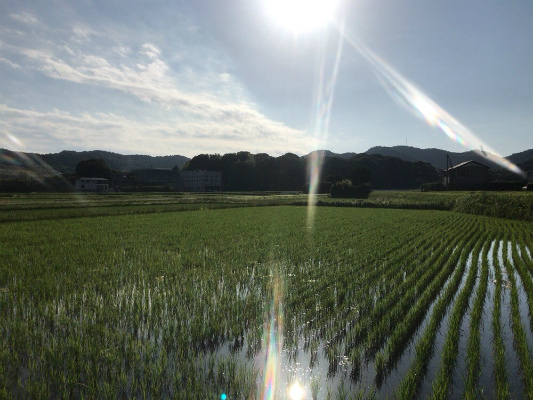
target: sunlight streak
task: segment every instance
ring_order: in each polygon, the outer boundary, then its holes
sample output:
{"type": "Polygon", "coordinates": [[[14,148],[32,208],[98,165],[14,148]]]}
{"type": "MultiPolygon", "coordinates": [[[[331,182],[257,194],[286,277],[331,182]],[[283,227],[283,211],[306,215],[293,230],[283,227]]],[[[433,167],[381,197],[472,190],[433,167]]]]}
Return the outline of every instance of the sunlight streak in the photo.
{"type": "MultiPolygon", "coordinates": [[[[335,89],[337,82],[338,72],[344,43],[343,36],[344,27],[341,25],[335,61],[331,77],[326,83],[325,72],[325,55],[322,56],[318,79],[318,85],[316,97],[316,103],[314,127],[314,131],[317,142],[324,143],[327,139],[328,132],[335,89]]],[[[307,224],[308,228],[312,229],[314,225],[315,214],[316,210],[316,197],[318,189],[323,159],[323,152],[316,151],[311,156],[308,162],[309,190],[307,212],[307,224]]]]}
{"type": "Polygon", "coordinates": [[[18,147],[21,148],[25,147],[24,143],[18,138],[15,136],[9,133],[6,134],[7,139],[18,147]]]}
{"type": "MultiPolygon", "coordinates": [[[[26,153],[19,151],[12,151],[0,149],[0,161],[4,166],[2,173],[2,179],[14,179],[27,182],[37,182],[42,186],[48,188],[47,178],[54,177],[65,182],[68,186],[68,182],[53,168],[43,160],[38,154],[26,153]]],[[[13,135],[7,134],[8,139],[17,144],[21,142],[13,135]]]]}
{"type": "Polygon", "coordinates": [[[361,54],[372,67],[374,72],[378,77],[389,94],[420,118],[424,119],[429,125],[438,128],[452,140],[510,171],[525,177],[524,171],[500,155],[493,149],[488,146],[471,131],[401,75],[388,64],[359,41],[339,27],[339,32],[353,48],[361,54]]]}

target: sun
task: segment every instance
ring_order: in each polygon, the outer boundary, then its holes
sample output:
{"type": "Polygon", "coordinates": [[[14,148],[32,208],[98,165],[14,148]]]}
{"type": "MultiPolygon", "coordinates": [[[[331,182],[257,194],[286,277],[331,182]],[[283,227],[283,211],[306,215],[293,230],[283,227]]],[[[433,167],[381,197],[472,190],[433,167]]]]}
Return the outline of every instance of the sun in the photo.
{"type": "Polygon", "coordinates": [[[324,25],[331,21],[337,8],[337,0],[265,0],[265,4],[269,13],[279,24],[288,29],[298,32],[306,31],[314,29],[324,25]]]}
{"type": "Polygon", "coordinates": [[[291,400],[302,400],[305,394],[305,392],[304,388],[300,385],[298,381],[295,381],[289,388],[288,392],[289,398],[291,400]]]}

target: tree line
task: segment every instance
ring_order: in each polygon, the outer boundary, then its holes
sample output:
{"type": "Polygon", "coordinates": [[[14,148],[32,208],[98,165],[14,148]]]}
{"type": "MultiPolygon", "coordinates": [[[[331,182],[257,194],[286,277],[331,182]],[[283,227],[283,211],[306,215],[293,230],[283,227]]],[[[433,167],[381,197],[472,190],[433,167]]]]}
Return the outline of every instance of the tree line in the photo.
{"type": "MultiPolygon", "coordinates": [[[[238,153],[214,154],[201,154],[194,157],[178,169],[187,171],[198,170],[220,171],[222,176],[222,191],[308,191],[309,185],[308,158],[289,153],[276,157],[263,153],[254,154],[243,151],[238,153]]],[[[347,159],[339,157],[325,157],[322,161],[320,180],[318,187],[318,193],[331,193],[336,191],[342,195],[373,189],[417,189],[424,183],[441,181],[441,177],[437,169],[427,162],[408,162],[395,157],[376,155],[362,153],[347,159]],[[356,190],[360,185],[366,185],[356,190]]],[[[40,180],[20,179],[0,182],[0,191],[8,192],[49,190],[54,191],[66,191],[74,189],[71,185],[76,177],[91,176],[111,179],[113,171],[103,159],[91,159],[78,162],[74,173],[45,178],[40,180]]],[[[131,172],[121,171],[128,174],[128,181],[133,189],[135,176],[131,172]]]]}
{"type": "MultiPolygon", "coordinates": [[[[254,154],[247,152],[220,154],[201,154],[194,157],[182,167],[182,170],[203,170],[222,171],[222,190],[267,191],[305,191],[309,184],[308,159],[292,153],[287,153],[276,158],[264,153],[254,154]]],[[[376,155],[370,155],[363,153],[354,156],[348,159],[337,157],[325,157],[322,164],[319,192],[329,193],[332,185],[349,180],[353,186],[359,186],[363,184],[370,184],[373,189],[417,189],[424,183],[442,181],[439,171],[429,163],[423,162],[408,162],[395,157],[376,155]]]]}

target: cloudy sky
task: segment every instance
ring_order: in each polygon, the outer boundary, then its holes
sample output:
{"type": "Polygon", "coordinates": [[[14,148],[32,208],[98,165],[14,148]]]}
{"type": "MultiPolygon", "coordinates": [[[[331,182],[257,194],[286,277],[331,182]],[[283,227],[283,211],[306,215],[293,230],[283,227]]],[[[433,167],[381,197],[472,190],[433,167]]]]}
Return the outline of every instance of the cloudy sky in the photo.
{"type": "Polygon", "coordinates": [[[319,15],[330,16],[328,21],[317,20],[314,26],[300,27],[308,15],[295,0],[298,17],[289,13],[290,0],[277,12],[264,0],[154,0],[48,1],[3,0],[0,4],[0,147],[23,151],[49,153],[64,150],[107,150],[124,154],[183,155],[191,157],[201,153],[223,153],[244,150],[278,155],[291,152],[301,155],[315,149],[327,149],[337,152],[363,152],[374,146],[402,145],[463,151],[483,144],[505,156],[533,147],[533,2],[529,0],[448,0],[339,0],[335,10],[320,10],[319,15]],[[445,127],[467,129],[477,140],[463,140],[445,127]],[[409,101],[423,93],[427,101],[421,107],[409,101]],[[447,126],[435,117],[436,108],[447,126]],[[396,77],[400,85],[386,79],[396,77]]]}

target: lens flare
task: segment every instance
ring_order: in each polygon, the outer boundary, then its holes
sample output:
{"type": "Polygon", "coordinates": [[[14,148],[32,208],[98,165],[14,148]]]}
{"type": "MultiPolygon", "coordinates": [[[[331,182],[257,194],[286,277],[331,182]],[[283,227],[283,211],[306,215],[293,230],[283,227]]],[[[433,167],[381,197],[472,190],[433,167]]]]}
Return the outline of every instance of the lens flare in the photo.
{"type": "Polygon", "coordinates": [[[500,155],[482,141],[471,131],[426,95],[384,61],[351,35],[344,29],[339,29],[340,33],[352,47],[362,55],[371,66],[385,88],[393,98],[406,106],[413,113],[426,121],[429,125],[437,128],[454,141],[512,172],[525,177],[524,171],[500,155]]]}
{"type": "Polygon", "coordinates": [[[6,136],[8,140],[17,146],[21,148],[25,147],[23,142],[15,136],[9,133],[7,133],[6,136]]]}
{"type": "Polygon", "coordinates": [[[316,207],[317,195],[320,178],[321,169],[324,157],[324,151],[316,151],[311,154],[307,161],[307,165],[309,177],[309,189],[307,211],[307,227],[313,230],[316,211],[316,207]]]}
{"type": "Polygon", "coordinates": [[[279,381],[280,360],[283,346],[283,306],[282,302],[283,290],[281,278],[277,272],[274,272],[273,287],[273,295],[264,329],[262,344],[264,355],[265,353],[264,378],[261,399],[266,400],[270,400],[276,398],[276,392],[279,381]]]}
{"type": "MultiPolygon", "coordinates": [[[[318,77],[318,81],[316,97],[314,132],[317,142],[322,143],[326,142],[328,133],[332,106],[340,62],[343,49],[343,38],[341,33],[338,42],[334,66],[329,81],[324,77],[326,76],[325,53],[322,54],[318,77]]],[[[312,229],[314,225],[316,207],[316,197],[320,180],[320,176],[324,155],[323,151],[315,151],[308,160],[309,189],[307,213],[307,224],[308,228],[312,229]]],[[[342,25],[339,31],[343,32],[344,29],[342,25]]]]}
{"type": "MultiPolygon", "coordinates": [[[[0,149],[0,161],[5,166],[2,172],[2,178],[7,179],[15,179],[27,181],[33,181],[38,183],[44,187],[48,187],[47,182],[47,178],[53,177],[64,182],[66,186],[70,185],[58,172],[44,161],[36,154],[0,149]]],[[[12,141],[19,140],[13,136],[8,134],[12,141]]]]}

